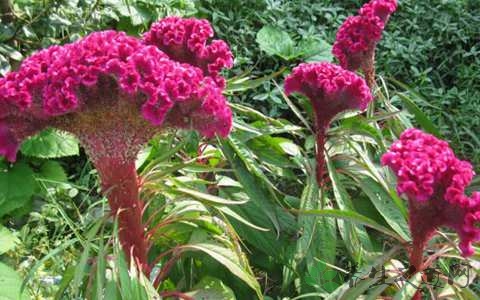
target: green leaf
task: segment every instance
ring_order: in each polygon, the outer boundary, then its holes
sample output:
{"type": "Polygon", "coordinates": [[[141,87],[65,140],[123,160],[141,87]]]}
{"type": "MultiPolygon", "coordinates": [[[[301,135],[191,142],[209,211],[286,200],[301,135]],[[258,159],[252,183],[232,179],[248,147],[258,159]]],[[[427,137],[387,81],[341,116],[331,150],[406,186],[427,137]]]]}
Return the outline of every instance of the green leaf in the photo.
{"type": "Polygon", "coordinates": [[[307,62],[318,62],[323,61],[330,62],[333,60],[333,56],[331,52],[332,47],[330,44],[323,40],[312,38],[302,40],[297,46],[296,49],[300,56],[305,58],[307,62]]]}
{"type": "Polygon", "coordinates": [[[357,134],[372,138],[376,141],[378,146],[380,147],[382,152],[386,152],[387,150],[385,146],[384,140],[380,131],[380,130],[370,125],[367,120],[362,116],[356,116],[341,120],[341,123],[338,129],[342,129],[348,132],[348,134],[357,134]]]}
{"type": "Polygon", "coordinates": [[[379,278],[370,278],[369,274],[370,275],[373,269],[380,269],[382,266],[399,252],[401,248],[399,247],[395,247],[390,250],[382,255],[382,254],[375,257],[373,262],[369,264],[364,266],[354,274],[349,274],[352,280],[349,280],[343,284],[326,298],[326,300],[345,300],[356,299],[361,298],[357,296],[359,296],[371,287],[369,283],[374,284],[379,278]]]}
{"type": "Polygon", "coordinates": [[[259,78],[251,79],[247,76],[245,77],[233,78],[227,81],[227,88],[225,89],[225,93],[242,92],[252,89],[254,89],[260,86],[274,78],[282,74],[287,68],[283,67],[280,70],[273,73],[259,78]]]}
{"type": "Polygon", "coordinates": [[[254,229],[261,231],[269,231],[269,229],[268,229],[254,225],[254,224],[248,221],[238,214],[229,208],[225,206],[219,206],[215,208],[217,209],[226,215],[254,229]]]}
{"type": "Polygon", "coordinates": [[[414,117],[417,123],[426,131],[440,138],[443,137],[438,129],[423,111],[421,111],[419,107],[415,104],[413,100],[408,97],[407,95],[400,93],[399,92],[398,97],[400,98],[407,109],[414,117]]]}
{"type": "Polygon", "coordinates": [[[0,217],[1,217],[28,203],[33,195],[36,184],[33,171],[26,163],[19,162],[5,172],[0,172],[0,217]]]}
{"type": "Polygon", "coordinates": [[[259,284],[247,263],[233,251],[224,247],[211,243],[198,243],[194,244],[189,244],[180,247],[184,250],[201,251],[207,254],[216,260],[227,268],[231,272],[236,276],[242,280],[254,290],[259,298],[263,299],[259,284]]]}
{"type": "Polygon", "coordinates": [[[20,242],[19,240],[11,231],[4,227],[0,225],[0,255],[1,255],[15,248],[16,245],[20,242]]]}
{"type": "Polygon", "coordinates": [[[224,205],[238,205],[246,203],[246,201],[234,201],[225,199],[220,197],[190,189],[181,187],[176,187],[175,190],[182,193],[186,194],[200,201],[203,201],[208,203],[224,205]]]}
{"type": "Polygon", "coordinates": [[[227,286],[219,279],[208,276],[201,279],[194,287],[193,291],[186,293],[189,296],[196,300],[234,300],[236,299],[235,295],[231,289],[227,286]]]}
{"type": "Polygon", "coordinates": [[[23,59],[23,55],[14,48],[6,44],[0,44],[0,53],[7,56],[16,61],[20,61],[23,59]]]}
{"type": "Polygon", "coordinates": [[[432,101],[428,101],[426,98],[409,86],[393,78],[389,78],[389,80],[399,87],[408,91],[408,94],[413,96],[419,102],[420,102],[422,106],[426,106],[433,109],[441,111],[442,109],[441,107],[433,105],[432,101]]]}
{"type": "Polygon", "coordinates": [[[349,221],[372,228],[397,239],[401,239],[398,234],[385,227],[366,217],[355,212],[346,210],[326,209],[322,210],[312,210],[296,211],[300,214],[320,216],[334,217],[335,218],[349,221]]]}
{"type": "Polygon", "coordinates": [[[368,177],[360,180],[360,186],[365,193],[370,199],[376,208],[386,221],[391,227],[396,232],[402,237],[404,241],[410,241],[411,239],[409,232],[409,227],[404,217],[399,209],[391,198],[389,194],[384,190],[382,186],[372,179],[368,177]]]}
{"type": "Polygon", "coordinates": [[[39,171],[36,175],[36,179],[42,193],[47,192],[51,189],[66,187],[68,187],[68,180],[67,175],[65,171],[59,162],[55,161],[47,161],[42,164],[39,171]]]}
{"type": "Polygon", "coordinates": [[[130,16],[132,24],[132,25],[136,26],[144,24],[150,21],[153,17],[150,10],[147,9],[137,5],[134,5],[130,6],[130,16]]]}
{"type": "Polygon", "coordinates": [[[77,139],[70,134],[52,129],[48,129],[24,141],[21,147],[21,151],[24,155],[41,158],[57,158],[78,155],[79,153],[79,148],[77,139]]]}
{"type": "Polygon", "coordinates": [[[415,294],[420,287],[422,283],[422,273],[416,273],[413,277],[409,278],[409,280],[405,282],[403,287],[400,291],[396,293],[393,299],[394,300],[407,300],[412,299],[415,294]]]}
{"type": "Polygon", "coordinates": [[[286,60],[291,59],[292,54],[294,50],[294,42],[286,32],[279,29],[270,25],[265,26],[257,33],[256,40],[262,50],[272,57],[276,55],[286,60]]]}
{"type": "Polygon", "coordinates": [[[117,286],[116,282],[112,280],[108,280],[105,286],[105,298],[103,299],[110,299],[112,300],[121,299],[121,297],[117,288],[117,286]]]}
{"type": "Polygon", "coordinates": [[[0,54],[0,75],[4,76],[5,75],[11,70],[11,67],[9,62],[7,58],[0,54]]]}
{"type": "Polygon", "coordinates": [[[66,175],[65,171],[59,162],[55,161],[46,161],[40,168],[39,173],[40,177],[48,180],[60,182],[64,182],[68,181],[67,175],[66,175]]]}
{"type": "Polygon", "coordinates": [[[265,176],[256,163],[247,153],[248,150],[237,141],[230,139],[230,142],[222,142],[222,147],[223,151],[233,168],[239,181],[242,185],[251,200],[242,209],[250,205],[255,206],[268,217],[278,233],[280,230],[277,214],[275,214],[273,198],[270,191],[260,184],[259,183],[260,178],[265,178],[265,176]],[[238,148],[240,145],[242,148],[238,148]]]}
{"type": "MultiPolygon", "coordinates": [[[[54,299],[57,300],[63,299],[65,291],[66,291],[74,277],[75,267],[71,266],[70,265],[62,274],[62,278],[60,282],[54,299]]],[[[110,299],[112,298],[107,298],[110,299]]]]}
{"type": "MultiPolygon", "coordinates": [[[[345,245],[350,253],[357,261],[357,263],[360,262],[363,253],[367,250],[371,249],[371,243],[367,231],[361,226],[345,223],[341,219],[338,223],[341,236],[345,245]]],[[[351,211],[355,210],[350,197],[342,183],[339,177],[336,169],[331,160],[328,156],[325,156],[327,161],[328,171],[331,179],[335,201],[341,210],[351,211]]]]}
{"type": "MultiPolygon", "coordinates": [[[[309,217],[305,215],[299,215],[298,220],[299,228],[303,229],[302,235],[297,241],[296,245],[296,249],[295,258],[299,264],[309,253],[309,251],[314,251],[313,243],[315,242],[318,236],[317,222],[319,218],[315,218],[309,217]]],[[[309,210],[321,208],[318,186],[316,182],[313,178],[315,176],[309,176],[307,184],[302,194],[300,208],[302,210],[309,210]]]]}
{"type": "MultiPolygon", "coordinates": [[[[320,218],[318,226],[318,232],[320,233],[318,239],[318,243],[317,247],[319,247],[319,257],[321,257],[323,261],[333,264],[335,264],[336,253],[337,239],[337,228],[335,220],[327,217],[328,218],[320,218]]],[[[331,207],[325,207],[328,209],[331,207]]]]}
{"type": "Polygon", "coordinates": [[[21,291],[22,281],[19,275],[12,269],[6,265],[0,262],[0,300],[26,300],[30,299],[30,298],[25,290],[22,294],[21,291]]]}
{"type": "Polygon", "coordinates": [[[0,24],[0,42],[1,42],[5,41],[11,38],[15,35],[15,29],[11,26],[13,25],[0,24]]]}

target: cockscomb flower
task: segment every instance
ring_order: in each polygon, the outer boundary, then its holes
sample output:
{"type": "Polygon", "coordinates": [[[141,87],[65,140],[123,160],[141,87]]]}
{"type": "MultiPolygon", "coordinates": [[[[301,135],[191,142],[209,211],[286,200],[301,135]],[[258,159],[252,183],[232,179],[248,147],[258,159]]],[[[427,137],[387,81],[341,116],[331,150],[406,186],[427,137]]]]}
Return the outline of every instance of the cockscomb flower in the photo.
{"type": "Polygon", "coordinates": [[[397,191],[401,194],[405,193],[410,198],[420,202],[424,202],[430,199],[436,193],[441,192],[445,200],[453,204],[466,205],[467,201],[464,195],[465,188],[469,185],[473,177],[473,169],[469,162],[459,160],[449,146],[447,142],[438,139],[432,135],[424,133],[417,129],[408,129],[402,134],[400,139],[392,144],[389,152],[382,157],[382,163],[392,168],[398,177],[397,191]]]}
{"type": "Polygon", "coordinates": [[[377,17],[385,24],[388,20],[391,14],[395,12],[397,8],[397,0],[373,0],[362,6],[363,7],[359,10],[359,14],[364,17],[372,18],[377,17]]]}
{"type": "Polygon", "coordinates": [[[446,142],[417,129],[407,129],[382,158],[382,164],[390,167],[397,176],[397,189],[400,194],[405,194],[409,201],[410,228],[413,240],[413,249],[411,255],[411,264],[418,271],[423,269],[423,251],[427,243],[433,236],[438,228],[443,226],[448,227],[456,231],[460,238],[460,248],[464,256],[469,256],[473,254],[472,243],[480,241],[480,228],[477,227],[480,215],[480,193],[475,193],[470,197],[465,194],[465,188],[471,183],[474,173],[470,163],[459,160],[446,142]]]}
{"type": "MultiPolygon", "coordinates": [[[[22,140],[47,127],[52,127],[70,132],[77,136],[97,169],[101,179],[103,192],[108,197],[113,213],[119,216],[120,238],[125,252],[137,260],[144,271],[148,272],[147,258],[148,246],[142,223],[142,203],[139,198],[138,183],[135,166],[136,156],[142,145],[154,135],[168,128],[180,128],[195,129],[209,138],[216,135],[227,136],[232,126],[232,114],[222,93],[223,88],[217,84],[219,75],[206,72],[196,65],[190,64],[187,59],[178,61],[173,49],[167,55],[155,45],[146,45],[143,40],[115,31],[94,32],[75,42],[61,46],[55,46],[39,51],[25,60],[17,71],[9,73],[0,80],[0,153],[10,161],[15,161],[17,151],[22,140]]],[[[180,35],[189,41],[194,33],[179,28],[180,35]]],[[[209,29],[208,21],[197,21],[209,29]]],[[[181,52],[186,57],[193,54],[181,52]]]]}
{"type": "Polygon", "coordinates": [[[332,53],[339,61],[341,66],[347,69],[354,71],[358,69],[363,69],[368,84],[371,88],[374,83],[374,65],[375,47],[380,40],[385,26],[390,16],[397,8],[396,0],[372,0],[361,8],[357,16],[348,17],[338,30],[335,42],[332,49],[332,53]]]}
{"type": "Polygon", "coordinates": [[[377,42],[381,39],[382,29],[383,23],[375,18],[367,18],[360,16],[349,16],[339,29],[337,33],[335,42],[332,49],[333,54],[339,61],[341,66],[352,71],[362,68],[372,63],[372,60],[377,42]]]}
{"type": "Polygon", "coordinates": [[[208,42],[213,36],[213,30],[208,21],[191,18],[185,19],[176,16],[166,18],[153,24],[150,30],[144,34],[143,39],[146,44],[155,45],[174,60],[187,63],[198,67],[203,70],[204,74],[212,77],[220,87],[224,87],[225,81],[218,73],[223,69],[233,67],[233,56],[227,44],[221,40],[212,40],[209,44],[208,42]]]}
{"type": "Polygon", "coordinates": [[[285,81],[285,91],[288,96],[295,91],[302,94],[310,99],[314,110],[316,136],[317,140],[317,182],[321,185],[323,181],[324,168],[325,160],[323,151],[326,137],[326,132],[333,118],[341,112],[348,110],[364,110],[373,98],[370,90],[363,79],[354,73],[344,69],[339,66],[329,63],[311,63],[309,64],[301,64],[295,68],[285,81]]]}

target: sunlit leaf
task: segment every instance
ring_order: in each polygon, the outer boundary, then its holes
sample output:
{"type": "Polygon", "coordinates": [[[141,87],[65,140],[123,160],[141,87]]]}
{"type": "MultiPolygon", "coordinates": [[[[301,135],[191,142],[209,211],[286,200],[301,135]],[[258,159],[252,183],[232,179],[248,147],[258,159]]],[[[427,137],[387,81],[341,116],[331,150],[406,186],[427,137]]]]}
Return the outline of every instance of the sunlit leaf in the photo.
{"type": "Polygon", "coordinates": [[[77,139],[67,133],[51,129],[47,129],[23,142],[21,147],[21,151],[24,155],[42,158],[55,158],[79,155],[79,148],[77,139]]]}
{"type": "Polygon", "coordinates": [[[21,292],[22,281],[19,275],[12,269],[6,265],[0,262],[0,299],[5,300],[25,300],[30,299],[26,291],[21,292]]]}
{"type": "Polygon", "coordinates": [[[261,50],[265,51],[269,55],[273,56],[277,55],[286,60],[290,59],[294,51],[294,42],[286,32],[281,30],[280,29],[270,25],[266,25],[257,34],[256,40],[259,45],[261,50]]]}
{"type": "Polygon", "coordinates": [[[14,249],[16,245],[20,242],[19,240],[11,231],[4,227],[0,225],[0,255],[4,254],[4,253],[13,249],[14,249]]]}

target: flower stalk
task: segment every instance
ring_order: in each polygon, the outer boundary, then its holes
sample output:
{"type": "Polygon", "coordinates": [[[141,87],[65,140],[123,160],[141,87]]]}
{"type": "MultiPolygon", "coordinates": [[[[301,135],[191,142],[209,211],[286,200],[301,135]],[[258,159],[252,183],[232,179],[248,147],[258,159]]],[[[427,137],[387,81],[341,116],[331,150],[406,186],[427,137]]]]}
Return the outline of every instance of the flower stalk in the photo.
{"type": "Polygon", "coordinates": [[[233,57],[226,43],[220,40],[209,41],[213,36],[213,30],[207,20],[170,17],[158,22],[140,39],[113,30],[93,33],[75,42],[61,46],[55,46],[39,51],[25,60],[17,71],[8,73],[4,78],[0,78],[0,154],[13,163],[22,140],[48,127],[57,128],[74,134],[80,141],[99,174],[102,192],[108,199],[113,216],[118,218],[120,243],[127,257],[137,263],[142,272],[149,276],[151,270],[148,260],[150,243],[143,220],[144,204],[140,198],[139,181],[135,166],[136,157],[141,147],[155,135],[169,128],[195,129],[207,137],[228,135],[232,126],[232,114],[222,93],[226,81],[220,74],[220,70],[233,66],[233,57]]]}
{"type": "MultiPolygon", "coordinates": [[[[463,256],[467,257],[474,254],[473,243],[480,241],[480,228],[476,226],[480,219],[480,193],[476,192],[469,196],[465,194],[465,190],[472,180],[474,174],[472,166],[469,162],[459,160],[446,142],[417,129],[407,129],[382,158],[382,164],[391,168],[397,176],[397,192],[407,196],[409,204],[409,223],[412,239],[412,247],[410,253],[410,259],[411,273],[421,272],[425,269],[423,253],[428,243],[440,227],[447,227],[456,231],[460,238],[459,247],[463,256]]],[[[421,295],[420,291],[415,296],[418,300],[421,295]]]]}
{"type": "Polygon", "coordinates": [[[331,122],[335,116],[344,111],[357,109],[364,110],[373,98],[370,90],[366,84],[364,79],[354,73],[334,64],[328,63],[311,63],[309,64],[301,64],[295,68],[285,81],[285,91],[288,96],[295,92],[305,95],[310,101],[313,107],[316,142],[316,175],[317,183],[320,187],[324,187],[325,175],[325,145],[327,137],[327,132],[331,122]]]}
{"type": "Polygon", "coordinates": [[[134,160],[122,162],[106,158],[106,159],[96,162],[95,166],[100,175],[103,194],[107,197],[113,216],[118,219],[119,237],[124,252],[134,259],[143,273],[148,276],[151,270],[148,263],[148,241],[145,234],[144,224],[142,220],[143,201],[140,199],[136,169],[134,160]]]}

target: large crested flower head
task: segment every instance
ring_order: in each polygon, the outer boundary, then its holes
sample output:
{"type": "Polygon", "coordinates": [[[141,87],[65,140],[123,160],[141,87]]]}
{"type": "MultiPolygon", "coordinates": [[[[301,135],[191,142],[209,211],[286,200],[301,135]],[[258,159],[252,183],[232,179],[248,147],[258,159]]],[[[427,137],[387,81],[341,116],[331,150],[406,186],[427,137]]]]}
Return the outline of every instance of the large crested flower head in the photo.
{"type": "Polygon", "coordinates": [[[348,17],[338,30],[335,42],[332,49],[332,53],[339,61],[342,67],[352,70],[363,68],[367,70],[373,68],[373,63],[376,44],[380,41],[384,28],[391,14],[396,10],[397,6],[396,0],[372,0],[361,8],[357,16],[348,17]]]}
{"type": "Polygon", "coordinates": [[[430,134],[425,133],[417,129],[408,129],[401,135],[400,139],[392,144],[390,151],[383,155],[382,160],[382,164],[389,166],[396,173],[398,180],[397,189],[400,194],[405,193],[408,197],[417,201],[426,201],[435,196],[445,197],[446,201],[464,206],[468,204],[468,198],[463,195],[466,187],[470,184],[474,174],[471,164],[465,161],[459,160],[446,142],[437,138],[430,134]]]}
{"type": "Polygon", "coordinates": [[[202,69],[205,75],[210,75],[222,88],[225,83],[224,79],[218,73],[225,68],[231,68],[233,65],[233,56],[227,44],[221,40],[212,40],[211,43],[207,43],[214,35],[213,30],[208,21],[191,18],[187,19],[173,16],[174,17],[168,17],[153,24],[150,30],[144,34],[143,39],[146,44],[155,45],[174,60],[191,64],[202,69]]]}
{"type": "Polygon", "coordinates": [[[324,62],[318,63],[301,64],[295,68],[285,81],[285,90],[287,94],[297,92],[305,95],[310,99],[316,111],[317,118],[326,118],[328,122],[337,114],[345,110],[351,110],[355,109],[364,110],[373,97],[363,78],[350,71],[344,69],[334,64],[324,62]]]}
{"type": "MultiPolygon", "coordinates": [[[[0,154],[13,161],[20,142],[26,137],[48,126],[55,127],[73,132],[89,148],[95,147],[95,143],[103,143],[105,137],[100,136],[110,130],[117,146],[122,143],[125,147],[136,146],[146,141],[156,132],[168,127],[194,128],[209,138],[217,133],[225,137],[231,129],[232,119],[231,112],[222,93],[222,88],[199,67],[183,62],[175,61],[173,57],[167,55],[154,45],[147,45],[138,39],[116,31],[95,32],[73,43],[62,46],[54,46],[36,53],[25,60],[17,71],[8,74],[0,80],[0,154]],[[122,139],[115,130],[128,132],[128,138],[122,139]]],[[[136,147],[132,148],[128,155],[134,155],[136,147]]]]}
{"type": "Polygon", "coordinates": [[[470,197],[465,194],[465,188],[471,183],[474,173],[470,163],[459,160],[446,142],[417,129],[407,129],[382,158],[382,164],[390,167],[397,176],[397,189],[400,194],[406,194],[409,200],[410,220],[410,226],[414,240],[428,240],[434,233],[435,229],[442,226],[447,226],[457,231],[461,240],[460,249],[465,257],[473,254],[472,243],[480,241],[480,230],[478,226],[480,218],[480,193],[475,193],[470,197]]]}
{"type": "Polygon", "coordinates": [[[397,7],[397,0],[372,0],[364,5],[360,10],[359,14],[366,17],[376,17],[380,18],[383,23],[386,23],[391,14],[396,11],[397,7]]]}

